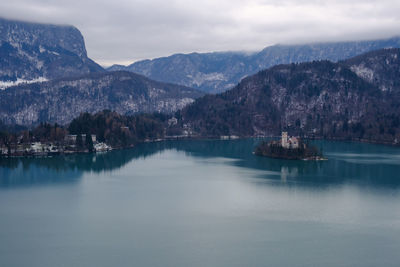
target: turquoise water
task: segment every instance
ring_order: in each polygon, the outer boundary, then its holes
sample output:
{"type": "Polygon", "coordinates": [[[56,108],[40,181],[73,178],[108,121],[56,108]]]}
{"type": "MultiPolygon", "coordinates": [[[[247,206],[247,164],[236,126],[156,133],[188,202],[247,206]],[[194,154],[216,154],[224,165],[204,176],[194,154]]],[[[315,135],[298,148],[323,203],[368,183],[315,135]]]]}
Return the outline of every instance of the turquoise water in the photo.
{"type": "Polygon", "coordinates": [[[231,141],[186,141],[143,144],[134,149],[117,151],[99,155],[74,155],[63,157],[28,159],[0,159],[0,266],[307,266],[400,266],[400,148],[366,144],[320,141],[315,143],[330,160],[322,162],[291,161],[256,157],[251,152],[259,140],[248,139],[231,141]]]}

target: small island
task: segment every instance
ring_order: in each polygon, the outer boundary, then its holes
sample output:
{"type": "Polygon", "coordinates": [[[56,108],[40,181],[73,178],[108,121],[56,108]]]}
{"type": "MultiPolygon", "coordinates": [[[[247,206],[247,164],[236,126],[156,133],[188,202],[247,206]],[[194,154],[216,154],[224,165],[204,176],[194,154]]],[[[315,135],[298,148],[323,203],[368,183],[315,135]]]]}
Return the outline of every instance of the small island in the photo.
{"type": "Polygon", "coordinates": [[[289,137],[287,132],[282,132],[281,140],[277,141],[263,142],[258,145],[253,153],[258,156],[263,156],[267,157],[284,159],[297,160],[326,160],[318,149],[317,147],[309,145],[303,142],[300,138],[294,137],[289,137]]]}

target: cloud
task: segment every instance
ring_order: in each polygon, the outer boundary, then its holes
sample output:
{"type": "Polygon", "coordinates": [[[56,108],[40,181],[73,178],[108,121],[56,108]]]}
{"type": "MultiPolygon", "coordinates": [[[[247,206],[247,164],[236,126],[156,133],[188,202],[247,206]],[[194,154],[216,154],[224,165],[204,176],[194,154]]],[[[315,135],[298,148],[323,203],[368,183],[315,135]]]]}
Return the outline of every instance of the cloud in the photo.
{"type": "Polygon", "coordinates": [[[108,65],[114,63],[130,63],[136,60],[169,55],[173,53],[178,53],[232,50],[259,50],[268,45],[279,43],[296,43],[383,38],[400,34],[400,2],[396,0],[328,0],[324,1],[318,0],[250,0],[246,1],[230,0],[115,0],[111,1],[97,0],[71,0],[67,1],[51,0],[14,0],[0,2],[0,16],[17,19],[60,24],[71,24],[80,29],[85,38],[89,56],[101,64],[108,65]]]}

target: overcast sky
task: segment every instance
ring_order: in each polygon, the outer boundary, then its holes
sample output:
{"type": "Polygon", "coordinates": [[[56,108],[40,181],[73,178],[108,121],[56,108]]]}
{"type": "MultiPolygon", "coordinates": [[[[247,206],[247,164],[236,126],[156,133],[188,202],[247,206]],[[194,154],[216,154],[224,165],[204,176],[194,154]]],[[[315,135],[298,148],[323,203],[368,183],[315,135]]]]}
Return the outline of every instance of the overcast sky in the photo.
{"type": "Polygon", "coordinates": [[[1,0],[0,5],[0,16],[15,19],[62,24],[71,24],[77,27],[84,36],[89,57],[103,65],[120,64],[128,64],[141,59],[152,58],[179,53],[236,50],[255,51],[276,43],[296,43],[383,38],[400,34],[400,0],[256,0],[1,0]]]}

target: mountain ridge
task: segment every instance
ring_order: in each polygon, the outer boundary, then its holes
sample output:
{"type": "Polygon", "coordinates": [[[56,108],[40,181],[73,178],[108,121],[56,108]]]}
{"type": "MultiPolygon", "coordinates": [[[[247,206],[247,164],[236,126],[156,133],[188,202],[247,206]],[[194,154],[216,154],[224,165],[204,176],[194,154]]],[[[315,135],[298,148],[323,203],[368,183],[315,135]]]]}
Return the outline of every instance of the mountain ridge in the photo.
{"type": "Polygon", "coordinates": [[[283,64],[305,62],[325,59],[333,61],[337,61],[349,58],[366,52],[383,48],[400,47],[400,36],[385,39],[373,40],[320,43],[293,45],[287,45],[279,44],[267,47],[258,52],[251,53],[239,52],[218,52],[204,53],[174,54],[170,56],[135,62],[127,66],[117,65],[111,66],[106,70],[125,70],[137,73],[142,74],[155,80],[172,82],[199,89],[208,93],[217,93],[225,91],[235,86],[242,78],[277,64],[283,64]]]}
{"type": "Polygon", "coordinates": [[[93,113],[107,109],[123,114],[163,112],[168,113],[174,112],[189,103],[193,102],[195,98],[202,96],[202,92],[183,86],[154,81],[143,76],[129,72],[118,71],[114,72],[93,73],[77,77],[60,78],[46,82],[21,85],[8,88],[0,92],[0,119],[6,124],[15,124],[29,126],[44,122],[66,124],[83,112],[93,113]]]}

